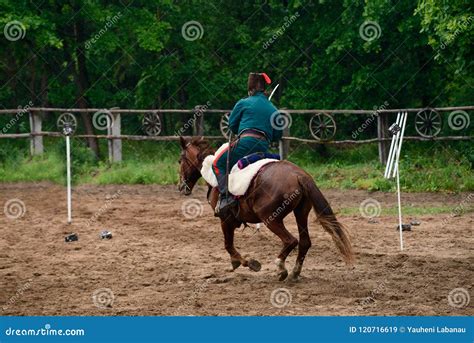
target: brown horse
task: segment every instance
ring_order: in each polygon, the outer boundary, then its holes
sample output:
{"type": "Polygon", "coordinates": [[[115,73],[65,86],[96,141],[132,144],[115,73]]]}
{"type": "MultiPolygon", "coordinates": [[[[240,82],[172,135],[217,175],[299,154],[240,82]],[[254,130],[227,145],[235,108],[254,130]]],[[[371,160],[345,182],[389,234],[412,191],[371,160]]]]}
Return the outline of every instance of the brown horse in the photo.
{"type": "MultiPolygon", "coordinates": [[[[298,256],[293,270],[290,275],[290,280],[296,280],[301,272],[303,263],[308,250],[312,246],[308,230],[308,218],[310,210],[314,208],[319,222],[330,235],[346,262],[351,264],[354,259],[352,248],[349,237],[345,229],[337,220],[329,204],[318,188],[310,175],[295,165],[287,161],[281,161],[265,165],[254,178],[245,195],[239,198],[238,214],[220,221],[225,241],[225,248],[230,255],[233,270],[242,265],[258,272],[262,266],[257,260],[245,260],[234,246],[234,231],[243,223],[263,223],[283,241],[283,247],[275,262],[278,268],[279,279],[284,281],[288,276],[288,272],[285,266],[285,260],[295,247],[298,246],[298,256]],[[299,232],[299,241],[285,228],[283,220],[290,212],[294,212],[299,232]]],[[[194,186],[201,176],[200,172],[204,158],[214,152],[207,141],[198,137],[187,139],[180,137],[182,150],[180,158],[180,178],[179,191],[186,195],[190,195],[194,186]]],[[[217,202],[218,191],[209,185],[208,200],[214,210],[217,202]]]]}

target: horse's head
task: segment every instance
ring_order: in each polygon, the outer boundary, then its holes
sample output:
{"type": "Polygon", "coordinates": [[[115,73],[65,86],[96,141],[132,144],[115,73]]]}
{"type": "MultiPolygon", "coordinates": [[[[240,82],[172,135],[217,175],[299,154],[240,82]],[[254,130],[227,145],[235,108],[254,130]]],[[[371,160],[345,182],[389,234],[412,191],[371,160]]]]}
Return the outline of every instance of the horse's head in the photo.
{"type": "Polygon", "coordinates": [[[179,162],[180,166],[179,170],[180,180],[178,187],[178,190],[185,195],[191,195],[193,188],[201,176],[201,170],[203,161],[206,156],[212,153],[211,147],[209,146],[208,142],[201,137],[194,137],[188,140],[180,136],[181,152],[179,162]]]}

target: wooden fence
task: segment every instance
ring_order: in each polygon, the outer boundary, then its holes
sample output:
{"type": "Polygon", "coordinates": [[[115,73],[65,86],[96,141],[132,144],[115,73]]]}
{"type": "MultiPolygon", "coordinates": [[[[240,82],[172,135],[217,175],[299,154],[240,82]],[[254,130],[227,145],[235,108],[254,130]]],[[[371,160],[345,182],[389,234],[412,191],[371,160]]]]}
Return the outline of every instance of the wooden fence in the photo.
{"type": "MultiPolygon", "coordinates": [[[[454,112],[466,116],[468,126],[471,121],[468,112],[474,110],[474,106],[462,106],[460,107],[425,108],[391,109],[359,110],[328,110],[322,109],[302,110],[286,109],[280,111],[285,115],[312,115],[309,126],[313,138],[309,139],[290,136],[289,127],[284,127],[284,136],[279,146],[281,155],[285,158],[288,154],[290,142],[294,141],[315,144],[330,144],[341,145],[378,143],[380,161],[385,164],[391,138],[388,128],[389,124],[388,115],[392,113],[407,112],[416,119],[416,129],[420,136],[406,136],[404,140],[421,141],[446,141],[473,140],[474,136],[436,136],[439,132],[438,127],[441,123],[441,117],[439,113],[454,112]],[[377,121],[377,137],[370,139],[332,140],[336,129],[336,122],[334,118],[340,114],[350,114],[367,116],[371,120],[368,125],[372,124],[372,121],[377,121]],[[318,131],[321,135],[322,129],[333,130],[332,136],[317,136],[318,131]],[[430,131],[420,131],[418,127],[420,119],[420,127],[431,127],[430,131]]],[[[209,109],[204,106],[197,106],[196,108],[187,110],[177,109],[152,109],[148,110],[132,109],[100,109],[96,108],[82,109],[54,108],[41,108],[33,107],[21,109],[0,109],[0,115],[14,115],[19,116],[28,113],[30,125],[30,133],[9,134],[7,130],[0,128],[0,138],[29,138],[31,142],[31,155],[43,154],[43,137],[62,137],[60,130],[54,132],[42,131],[42,113],[48,112],[63,113],[104,113],[112,119],[107,127],[107,133],[98,135],[78,134],[73,137],[86,138],[108,139],[109,157],[111,162],[122,161],[122,140],[130,140],[173,141],[179,139],[179,135],[167,136],[155,135],[156,131],[151,135],[121,135],[121,115],[142,115],[160,117],[164,115],[181,114],[194,114],[192,125],[193,135],[202,135],[211,140],[223,140],[225,135],[223,124],[230,110],[214,109],[209,109]],[[205,136],[203,123],[205,115],[221,115],[221,131],[224,136],[205,136]]],[[[15,118],[9,121],[15,123],[15,118]]]]}

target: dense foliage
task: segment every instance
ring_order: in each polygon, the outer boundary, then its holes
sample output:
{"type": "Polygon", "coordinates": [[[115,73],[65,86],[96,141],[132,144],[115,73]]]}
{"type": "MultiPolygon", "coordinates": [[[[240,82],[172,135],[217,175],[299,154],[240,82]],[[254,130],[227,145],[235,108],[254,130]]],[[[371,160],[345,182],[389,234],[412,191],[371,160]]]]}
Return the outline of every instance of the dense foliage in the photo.
{"type": "MultiPolygon", "coordinates": [[[[469,0],[274,0],[258,1],[86,0],[0,0],[0,27],[4,29],[0,41],[0,108],[14,108],[27,106],[97,108],[188,108],[207,103],[212,108],[231,108],[235,102],[246,94],[246,79],[249,71],[266,71],[280,86],[274,98],[279,107],[303,109],[319,108],[340,109],[404,108],[410,107],[472,105],[474,78],[473,46],[474,26],[473,2],[469,0]]],[[[337,116],[338,138],[347,138],[365,119],[354,115],[337,116]]],[[[123,132],[140,133],[140,117],[128,115],[123,121],[123,132]]],[[[291,134],[308,137],[306,117],[296,117],[291,134]]],[[[186,117],[173,115],[165,118],[167,133],[173,134],[186,117]]],[[[29,132],[28,117],[23,115],[7,132],[29,132]]],[[[206,133],[217,133],[218,117],[206,118],[206,133]]],[[[45,130],[54,128],[56,115],[45,115],[45,130]]],[[[90,117],[83,115],[81,129],[91,132],[90,117]]],[[[359,138],[373,137],[376,128],[373,124],[359,138]]],[[[1,129],[12,117],[0,116],[1,129]]],[[[463,145],[472,161],[472,150],[463,145]]]]}
{"type": "Polygon", "coordinates": [[[473,59],[474,13],[470,0],[400,0],[363,0],[314,1],[284,0],[252,1],[207,1],[125,0],[119,1],[73,0],[52,1],[2,0],[0,4],[0,27],[14,20],[21,22],[24,38],[13,41],[1,37],[0,64],[0,102],[3,107],[12,108],[29,103],[61,107],[77,107],[79,98],[84,97],[88,107],[188,108],[210,101],[212,108],[230,108],[239,97],[245,96],[245,81],[249,71],[266,71],[281,87],[277,97],[281,106],[292,108],[372,108],[387,102],[391,108],[420,106],[463,105],[472,101],[474,77],[473,59]],[[188,40],[182,35],[183,24],[196,20],[202,27],[200,39],[188,40]],[[380,28],[374,40],[362,39],[360,30],[366,21],[373,21],[380,28]]]}

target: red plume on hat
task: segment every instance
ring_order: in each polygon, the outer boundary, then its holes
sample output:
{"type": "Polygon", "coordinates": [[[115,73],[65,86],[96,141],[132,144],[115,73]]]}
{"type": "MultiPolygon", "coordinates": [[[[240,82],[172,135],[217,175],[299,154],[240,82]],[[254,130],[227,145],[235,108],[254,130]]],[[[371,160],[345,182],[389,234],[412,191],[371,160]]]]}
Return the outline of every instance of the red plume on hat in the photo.
{"type": "Polygon", "coordinates": [[[264,77],[266,83],[269,84],[271,83],[271,81],[270,77],[265,73],[260,74],[264,77]]]}

